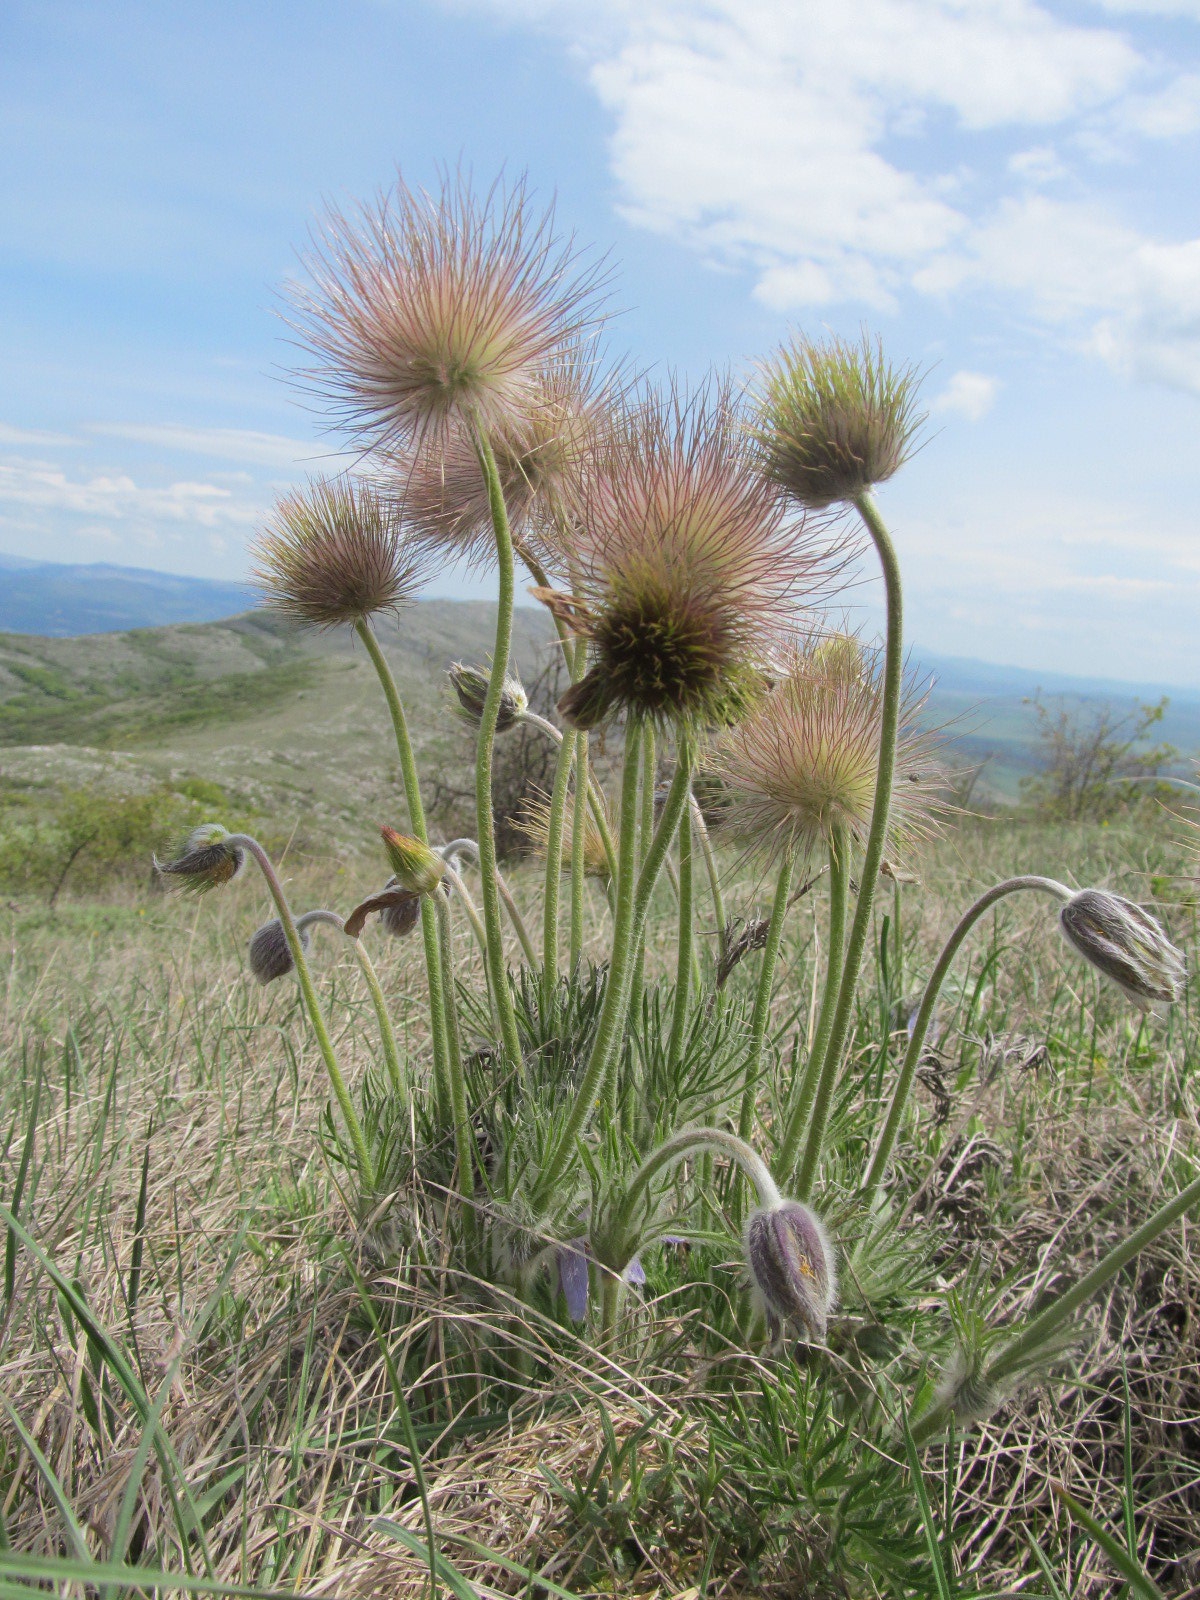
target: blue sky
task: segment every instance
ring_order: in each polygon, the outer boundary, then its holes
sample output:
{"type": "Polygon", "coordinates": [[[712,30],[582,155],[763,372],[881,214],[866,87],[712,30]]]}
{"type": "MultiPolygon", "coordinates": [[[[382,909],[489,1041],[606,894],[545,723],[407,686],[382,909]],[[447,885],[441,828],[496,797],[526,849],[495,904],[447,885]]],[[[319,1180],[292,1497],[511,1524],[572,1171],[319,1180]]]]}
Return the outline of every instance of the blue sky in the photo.
{"type": "MultiPolygon", "coordinates": [[[[879,332],[892,356],[924,366],[931,427],[924,450],[881,495],[906,567],[910,637],[921,647],[1032,667],[1200,686],[1200,0],[393,0],[148,4],[5,0],[0,26],[0,551],[55,560],[108,561],[205,575],[244,576],[246,545],[274,494],[336,449],[283,379],[291,358],[276,298],[324,204],[371,197],[399,167],[418,185],[461,159],[481,178],[524,170],[581,240],[609,253],[614,269],[614,346],[697,377],[709,363],[745,368],[790,329],[879,332]]],[[[869,624],[875,588],[868,578],[851,597],[869,624]]],[[[451,572],[433,590],[467,592],[451,572]]]]}

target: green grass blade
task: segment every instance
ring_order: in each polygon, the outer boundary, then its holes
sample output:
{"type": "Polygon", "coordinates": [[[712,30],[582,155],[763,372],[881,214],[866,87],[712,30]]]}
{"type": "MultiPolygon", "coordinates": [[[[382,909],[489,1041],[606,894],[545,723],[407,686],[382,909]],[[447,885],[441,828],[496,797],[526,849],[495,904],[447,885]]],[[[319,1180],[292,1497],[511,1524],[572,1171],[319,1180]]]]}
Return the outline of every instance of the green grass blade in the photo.
{"type": "Polygon", "coordinates": [[[906,1450],[909,1464],[911,1481],[918,1501],[926,1543],[933,1568],[937,1589],[938,1600],[955,1600],[955,1590],[946,1569],[940,1542],[917,1451],[909,1423],[907,1412],[902,1412],[906,1450]]]}
{"type": "Polygon", "coordinates": [[[480,1600],[478,1590],[442,1555],[416,1533],[387,1518],[379,1518],[372,1524],[375,1528],[391,1537],[428,1563],[432,1579],[440,1578],[459,1600],[480,1600]]]}
{"type": "Polygon", "coordinates": [[[1151,1578],[1142,1565],[1071,1493],[1058,1483],[1051,1483],[1052,1491],[1093,1540],[1104,1552],[1122,1577],[1130,1584],[1131,1590],[1143,1600],[1165,1600],[1163,1593],[1151,1578]]]}
{"type": "MultiPolygon", "coordinates": [[[[14,1216],[19,1215],[34,1144],[44,1074],[41,1052],[38,1052],[31,1106],[22,1153],[14,1185],[11,1209],[14,1216]]],[[[15,1293],[15,1276],[17,1237],[11,1226],[6,1234],[4,1278],[5,1308],[10,1307],[15,1293]]]]}
{"type": "Polygon", "coordinates": [[[101,1590],[123,1587],[151,1592],[161,1590],[227,1597],[231,1600],[310,1600],[301,1591],[264,1589],[153,1568],[95,1561],[89,1557],[71,1558],[44,1557],[14,1552],[0,1552],[0,1579],[18,1580],[6,1583],[2,1592],[27,1596],[32,1592],[22,1584],[51,1582],[56,1585],[81,1584],[101,1590]]]}
{"type": "Polygon", "coordinates": [[[0,1400],[8,1414],[13,1426],[45,1482],[63,1521],[69,1540],[77,1555],[83,1559],[91,1559],[84,1533],[74,1514],[65,1491],[53,1469],[7,1397],[0,1395],[0,1400]]]}

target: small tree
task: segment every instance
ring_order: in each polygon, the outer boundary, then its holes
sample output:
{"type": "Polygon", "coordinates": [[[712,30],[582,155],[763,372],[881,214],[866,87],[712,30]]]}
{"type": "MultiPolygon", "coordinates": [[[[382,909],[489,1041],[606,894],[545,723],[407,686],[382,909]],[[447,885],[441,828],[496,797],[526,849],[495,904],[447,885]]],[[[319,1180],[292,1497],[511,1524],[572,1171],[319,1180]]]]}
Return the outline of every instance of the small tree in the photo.
{"type": "Polygon", "coordinates": [[[1046,816],[1065,821],[1108,818],[1156,792],[1157,786],[1147,783],[1178,758],[1178,750],[1168,742],[1148,743],[1149,732],[1161,722],[1170,701],[1165,695],[1156,704],[1140,703],[1123,714],[1108,701],[1090,712],[1059,702],[1056,710],[1047,705],[1040,692],[1024,702],[1032,707],[1037,718],[1042,768],[1020,782],[1024,796],[1046,816]]]}

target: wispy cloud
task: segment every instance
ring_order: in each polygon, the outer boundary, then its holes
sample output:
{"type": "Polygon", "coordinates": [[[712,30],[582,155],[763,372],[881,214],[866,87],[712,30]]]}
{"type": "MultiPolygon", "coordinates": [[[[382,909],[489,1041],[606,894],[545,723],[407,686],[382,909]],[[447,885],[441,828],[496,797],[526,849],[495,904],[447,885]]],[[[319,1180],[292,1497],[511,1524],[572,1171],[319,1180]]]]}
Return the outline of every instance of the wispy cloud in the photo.
{"type": "Polygon", "coordinates": [[[952,375],[943,391],[931,402],[931,411],[957,413],[972,422],[979,422],[992,407],[999,386],[997,379],[986,374],[960,369],[952,375]]]}
{"type": "Polygon", "coordinates": [[[46,448],[71,446],[77,442],[71,435],[41,430],[24,429],[0,422],[0,445],[19,447],[41,447],[46,448]]]}
{"type": "Polygon", "coordinates": [[[287,468],[307,463],[326,465],[332,457],[329,448],[321,444],[270,433],[235,428],[194,426],[176,423],[107,423],[90,425],[88,431],[96,435],[154,447],[167,452],[174,451],[263,466],[287,468]]]}
{"type": "Polygon", "coordinates": [[[821,0],[622,0],[476,0],[511,20],[556,28],[585,62],[590,84],[611,117],[610,158],[624,215],[635,224],[685,241],[710,262],[750,272],[757,299],[778,312],[845,304],[889,311],[910,295],[1002,298],[1025,323],[1031,317],[1123,372],[1200,392],[1200,240],[1139,232],[1092,189],[1085,146],[1127,153],[1130,141],[1181,139],[1200,127],[1200,76],[1175,65],[1161,52],[1139,51],[1129,29],[1111,26],[1118,12],[1200,17],[1200,0],[1114,0],[1071,22],[1034,0],[873,0],[835,7],[821,0]],[[1053,201],[1030,188],[1071,178],[1072,197],[1053,201]]]}

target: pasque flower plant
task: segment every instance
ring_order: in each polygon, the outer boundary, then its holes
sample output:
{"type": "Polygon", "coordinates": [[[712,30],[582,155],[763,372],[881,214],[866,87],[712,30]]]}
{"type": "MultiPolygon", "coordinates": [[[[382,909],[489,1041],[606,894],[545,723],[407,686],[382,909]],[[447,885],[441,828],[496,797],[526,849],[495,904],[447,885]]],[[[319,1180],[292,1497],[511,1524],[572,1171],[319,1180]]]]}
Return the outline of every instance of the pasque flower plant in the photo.
{"type": "MultiPolygon", "coordinates": [[[[301,377],[331,408],[332,423],[365,452],[358,472],[283,496],[259,538],[257,574],[266,602],[301,625],[352,627],[378,673],[399,750],[408,818],[379,819],[388,880],[348,912],[292,913],[279,875],[258,841],[208,825],[159,866],[167,882],[200,892],[222,888],[253,859],[264,875],[277,913],[250,941],[250,971],[264,984],[295,977],[319,1044],[368,1216],[405,1214],[377,1144],[379,1086],[366,1118],[341,1069],[309,967],[311,929],[351,939],[375,1006],[397,1127],[450,1196],[441,1247],[473,1281],[521,1301],[569,1286],[568,1321],[590,1306],[606,1345],[639,1336],[629,1296],[643,1257],[663,1236],[723,1227],[742,1254],[741,1334],[820,1345],[836,1335],[839,1244],[829,1217],[886,1212],[891,1161],[906,1124],[909,1093],[948,970],[981,915],[1024,889],[1056,902],[1067,944],[1137,1007],[1170,1004],[1186,981],[1181,958],[1154,916],[1115,895],[1030,874],[994,886],[966,911],[932,970],[882,1106],[855,1193],[832,1191],[826,1161],[831,1105],[847,1070],[878,881],[885,866],[944,819],[935,749],[904,677],[900,561],[871,491],[898,471],[918,435],[916,374],[891,367],[876,344],[788,340],[744,391],[717,377],[696,388],[621,385],[598,368],[591,280],[522,191],[451,182],[435,197],[397,188],[356,218],[332,217],[294,317],[313,362],[301,377]],[[438,846],[431,840],[404,703],[372,619],[407,603],[435,564],[465,555],[497,574],[497,625],[489,667],[450,667],[456,708],[476,726],[476,836],[438,846]],[[557,744],[554,790],[529,820],[544,864],[540,946],[496,862],[490,795],[493,739],[527,721],[557,744]],[[776,966],[800,872],[828,877],[823,983],[812,1029],[785,1058],[770,1036],[776,966]],[[776,878],[770,921],[738,950],[747,971],[762,948],[755,982],[726,984],[732,968],[720,874],[693,783],[701,771],[721,795],[722,829],[776,878]],[[509,662],[517,559],[551,614],[570,677],[555,722],[532,713],[509,662]],[[366,943],[376,927],[403,936],[421,921],[431,1056],[402,1059],[366,943]],[[883,568],[888,626],[879,651],[829,626],[824,617],[850,537],[830,507],[856,518],[883,568]],[[669,863],[675,888],[676,960],[670,981],[646,976],[645,943],[669,863]],[[587,875],[602,876],[609,899],[605,959],[583,960],[582,909],[587,875]],[[620,790],[611,812],[588,759],[588,732],[602,727],[621,748],[620,790]],[[454,970],[454,925],[463,917],[482,948],[486,993],[454,970]],[[693,857],[705,860],[717,942],[699,940],[693,857]],[[561,972],[560,880],[570,878],[570,964],[561,972]]],[[[1041,1361],[1072,1311],[1200,1196],[1199,1179],[1035,1319],[980,1358],[951,1364],[912,1430],[924,1440],[1041,1361]]]]}

